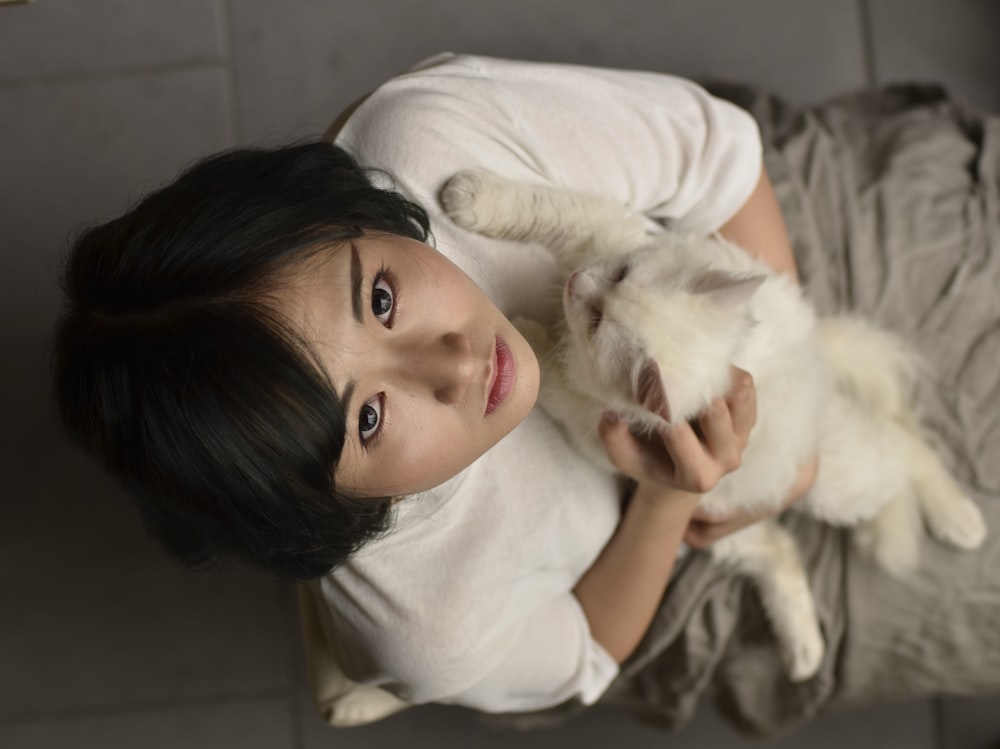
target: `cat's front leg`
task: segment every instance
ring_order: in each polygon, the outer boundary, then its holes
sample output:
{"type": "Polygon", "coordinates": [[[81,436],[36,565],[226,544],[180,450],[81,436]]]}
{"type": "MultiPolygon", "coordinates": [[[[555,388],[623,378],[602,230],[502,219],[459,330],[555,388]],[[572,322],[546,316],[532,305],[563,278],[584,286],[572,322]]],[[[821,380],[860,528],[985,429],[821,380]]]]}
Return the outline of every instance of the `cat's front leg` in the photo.
{"type": "Polygon", "coordinates": [[[446,214],[458,225],[471,231],[497,238],[541,243],[554,253],[566,268],[575,269],[593,260],[630,252],[648,241],[644,218],[627,210],[623,205],[602,197],[579,192],[507,179],[482,170],[468,170],[457,173],[446,183],[440,194],[440,200],[446,214]]]}
{"type": "Polygon", "coordinates": [[[479,234],[496,238],[528,241],[532,239],[531,228],[537,208],[531,204],[531,186],[505,179],[485,170],[466,170],[457,173],[446,182],[439,195],[440,202],[447,216],[460,227],[479,234]]]}

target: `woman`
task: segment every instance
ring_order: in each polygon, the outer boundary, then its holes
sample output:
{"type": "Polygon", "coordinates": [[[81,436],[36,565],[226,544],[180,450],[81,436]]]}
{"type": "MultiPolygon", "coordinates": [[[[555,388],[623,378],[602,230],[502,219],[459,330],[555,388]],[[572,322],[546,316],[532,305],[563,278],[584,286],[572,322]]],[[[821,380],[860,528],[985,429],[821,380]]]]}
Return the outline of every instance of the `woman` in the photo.
{"type": "MultiPolygon", "coordinates": [[[[686,425],[641,444],[610,418],[600,425],[607,453],[634,485],[623,510],[624,485],[582,462],[534,405],[538,384],[535,356],[507,319],[518,314],[551,321],[557,313],[556,269],[543,251],[466,234],[445,220],[435,198],[445,179],[464,167],[483,166],[508,177],[549,182],[613,197],[650,217],[650,228],[722,233],[786,273],[796,274],[790,243],[765,170],[757,125],[746,112],[685,81],[658,75],[441,55],[381,87],[338,124],[335,141],[363,165],[383,169],[408,200],[370,188],[346,154],[319,144],[280,152],[231,154],[203,163],[120,219],[82,237],[66,273],[70,306],[56,337],[57,394],[69,432],[103,459],[137,499],[150,528],[174,554],[195,562],[225,551],[288,579],[319,579],[338,656],[348,675],[416,702],[453,702],[492,712],[533,711],[568,701],[590,705],[605,694],[640,710],[652,703],[640,686],[693,637],[686,624],[713,610],[704,596],[664,595],[683,541],[700,546],[754,518],[705,519],[695,516],[697,497],[736,465],[756,416],[752,385],[745,377],[700,419],[698,432],[686,425]],[[672,601],[693,602],[693,608],[671,613],[669,644],[652,646],[672,601]],[[423,243],[430,225],[436,250],[423,243]]],[[[711,682],[746,684],[755,667],[780,710],[756,701],[762,729],[782,728],[828,702],[839,674],[844,613],[820,611],[830,646],[821,676],[796,688],[781,680],[773,646],[733,638],[754,659],[713,657],[674,671],[692,700],[711,682]]],[[[838,535],[809,527],[802,534],[820,538],[814,569],[848,554],[838,535]]],[[[671,588],[707,578],[693,558],[671,588]]],[[[817,466],[806,465],[789,504],[808,490],[817,466]]],[[[746,713],[746,689],[728,692],[746,713]]]]}

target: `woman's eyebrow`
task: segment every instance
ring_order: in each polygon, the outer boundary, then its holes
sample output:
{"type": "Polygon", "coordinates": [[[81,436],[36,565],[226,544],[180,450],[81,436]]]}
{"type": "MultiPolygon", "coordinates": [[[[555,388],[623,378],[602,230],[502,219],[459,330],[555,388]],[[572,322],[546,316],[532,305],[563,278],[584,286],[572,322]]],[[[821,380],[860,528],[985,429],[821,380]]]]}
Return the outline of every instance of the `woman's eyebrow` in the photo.
{"type": "Polygon", "coordinates": [[[340,398],[340,406],[342,411],[345,415],[350,413],[351,406],[351,402],[355,388],[356,383],[354,380],[350,380],[345,387],[340,398]]]}
{"type": "Polygon", "coordinates": [[[351,243],[351,250],[350,268],[351,284],[351,299],[353,316],[357,323],[362,324],[363,322],[361,293],[362,275],[361,262],[355,244],[351,243]]]}

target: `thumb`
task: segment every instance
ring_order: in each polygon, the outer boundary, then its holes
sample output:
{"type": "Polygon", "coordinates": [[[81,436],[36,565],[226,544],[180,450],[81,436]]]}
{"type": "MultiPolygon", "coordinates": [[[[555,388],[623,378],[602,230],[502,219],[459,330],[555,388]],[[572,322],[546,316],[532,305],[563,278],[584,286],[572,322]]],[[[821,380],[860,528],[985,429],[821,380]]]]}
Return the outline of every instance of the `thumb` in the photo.
{"type": "Polygon", "coordinates": [[[634,478],[640,462],[641,454],[640,449],[634,437],[630,432],[628,423],[612,412],[606,412],[602,417],[598,429],[598,433],[607,454],[611,462],[617,469],[634,478]]]}

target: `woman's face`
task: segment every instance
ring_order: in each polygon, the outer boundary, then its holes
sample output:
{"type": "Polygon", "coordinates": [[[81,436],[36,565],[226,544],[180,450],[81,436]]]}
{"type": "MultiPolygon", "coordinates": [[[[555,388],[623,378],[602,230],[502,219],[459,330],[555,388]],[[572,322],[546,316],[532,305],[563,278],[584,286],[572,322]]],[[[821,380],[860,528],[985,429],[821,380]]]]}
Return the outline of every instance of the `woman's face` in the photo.
{"type": "Polygon", "coordinates": [[[363,496],[389,496],[410,494],[437,486],[467,467],[524,419],[536,401],[539,383],[538,363],[528,343],[470,278],[433,248],[415,240],[386,234],[367,234],[312,257],[277,295],[282,311],[314,346],[344,403],[347,426],[346,442],[334,477],[339,490],[363,496]]]}

